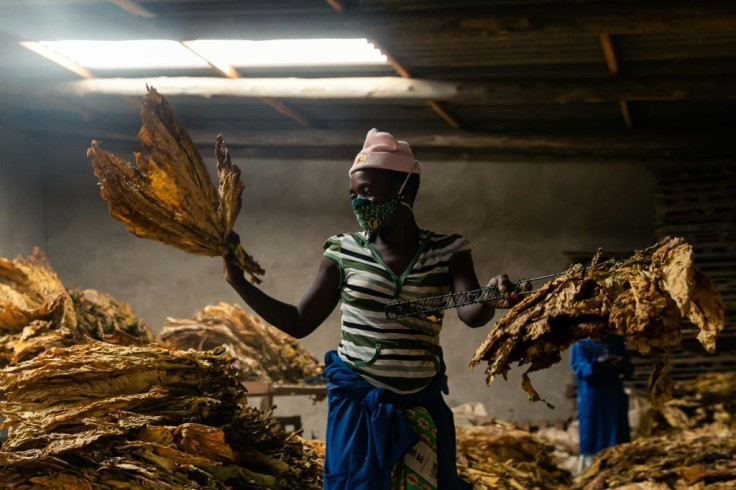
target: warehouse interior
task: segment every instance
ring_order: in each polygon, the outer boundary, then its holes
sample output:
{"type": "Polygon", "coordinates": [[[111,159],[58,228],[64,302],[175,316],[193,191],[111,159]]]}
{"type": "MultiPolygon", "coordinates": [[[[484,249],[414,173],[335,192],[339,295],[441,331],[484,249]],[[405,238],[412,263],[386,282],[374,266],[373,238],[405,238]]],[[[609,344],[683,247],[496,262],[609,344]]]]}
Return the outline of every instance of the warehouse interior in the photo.
{"type": "MultiPolygon", "coordinates": [[[[252,311],[224,280],[221,257],[201,257],[131,234],[111,215],[86,152],[92,140],[130,162],[139,150],[140,106],[149,84],[168,100],[215,178],[215,138],[222,134],[245,185],[243,208],[234,228],[246,250],[265,268],[262,291],[295,305],[315,278],[328,236],[358,230],[348,196],[348,170],[370,128],[386,131],[409,143],[424,171],[414,213],[420,227],[443,233],[458,233],[470,240],[475,269],[481,283],[502,272],[515,279],[564,271],[573,261],[588,263],[599,247],[609,256],[626,257],[666,236],[682,237],[693,246],[695,263],[714,282],[725,304],[725,326],[711,355],[696,342],[697,329],[685,322],[682,343],[671,355],[673,380],[686,382],[706,373],[733,373],[736,367],[736,172],[733,165],[736,64],[736,5],[725,1],[672,2],[561,0],[486,1],[308,0],[236,1],[224,0],[4,0],[0,5],[0,257],[11,259],[40,247],[66,288],[96,289],[124,302],[159,335],[167,317],[188,318],[209,305],[225,302],[252,311]],[[383,54],[383,60],[343,65],[223,65],[197,53],[193,40],[352,39],[366,39],[383,54]],[[192,67],[86,67],[43,43],[65,40],[115,41],[145,39],[174,40],[201,62],[192,67]]],[[[576,417],[568,350],[562,352],[562,361],[530,376],[538,391],[554,408],[531,402],[520,387],[522,366],[487,387],[483,365],[470,371],[467,365],[505,310],[498,310],[490,325],[470,330],[448,311],[441,336],[449,383],[448,406],[481,403],[486,415],[523,427],[565,426],[576,417]]],[[[327,402],[303,396],[275,396],[276,416],[297,416],[305,438],[325,439],[327,402]]],[[[317,360],[340,342],[340,311],[337,307],[322,326],[299,343],[317,360]]],[[[645,397],[652,360],[632,352],[636,373],[626,386],[645,397]]],[[[0,473],[11,463],[0,458],[0,473]]]]}

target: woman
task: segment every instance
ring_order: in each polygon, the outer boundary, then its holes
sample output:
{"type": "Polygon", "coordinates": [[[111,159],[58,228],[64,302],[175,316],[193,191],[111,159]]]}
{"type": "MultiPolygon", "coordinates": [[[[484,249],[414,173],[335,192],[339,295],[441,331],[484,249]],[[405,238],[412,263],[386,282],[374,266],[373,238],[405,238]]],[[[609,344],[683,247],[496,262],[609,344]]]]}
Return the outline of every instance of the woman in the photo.
{"type": "MultiPolygon", "coordinates": [[[[411,210],[418,190],[421,168],[406,142],[396,140],[392,135],[372,129],[349,171],[352,206],[363,232],[336,235],[326,240],[324,256],[314,282],[296,307],[273,299],[245,280],[243,272],[226,260],[225,278],[255,312],[272,325],[299,339],[315,331],[341,300],[342,340],[335,351],[326,352],[324,377],[328,380],[328,420],[324,476],[326,489],[463,488],[455,469],[455,437],[452,415],[441,394],[448,392],[439,334],[444,314],[386,320],[383,310],[387,303],[479,288],[468,241],[459,235],[443,235],[420,229],[411,210]]],[[[496,307],[506,308],[517,299],[506,276],[501,274],[490,281],[506,293],[502,300],[465,306],[457,309],[460,319],[470,327],[480,327],[490,322],[496,307]]]]}
{"type": "Polygon", "coordinates": [[[575,375],[577,391],[577,407],[579,422],[579,448],[578,473],[584,471],[593,461],[595,455],[605,448],[630,441],[630,434],[628,418],[628,397],[624,390],[623,379],[631,377],[633,370],[622,336],[609,335],[601,343],[588,338],[573,343],[570,361],[571,367],[575,375]]]}

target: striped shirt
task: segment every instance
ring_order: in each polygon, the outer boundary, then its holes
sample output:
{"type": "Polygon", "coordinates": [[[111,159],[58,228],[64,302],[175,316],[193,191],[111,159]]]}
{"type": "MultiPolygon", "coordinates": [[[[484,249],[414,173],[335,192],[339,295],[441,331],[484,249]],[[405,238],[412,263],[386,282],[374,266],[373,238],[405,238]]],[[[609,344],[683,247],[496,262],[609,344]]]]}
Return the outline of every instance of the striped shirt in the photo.
{"type": "Polygon", "coordinates": [[[386,320],[384,309],[387,304],[399,300],[410,300],[448,293],[450,289],[450,265],[458,253],[470,253],[470,243],[459,235],[443,235],[423,230],[420,234],[420,245],[412,261],[405,272],[399,276],[390,269],[361,232],[331,236],[324,244],[324,256],[338,262],[341,274],[341,341],[337,350],[339,357],[352,369],[373,385],[406,394],[418,392],[430,383],[439,370],[442,359],[439,337],[444,313],[440,311],[428,316],[386,320]]]}

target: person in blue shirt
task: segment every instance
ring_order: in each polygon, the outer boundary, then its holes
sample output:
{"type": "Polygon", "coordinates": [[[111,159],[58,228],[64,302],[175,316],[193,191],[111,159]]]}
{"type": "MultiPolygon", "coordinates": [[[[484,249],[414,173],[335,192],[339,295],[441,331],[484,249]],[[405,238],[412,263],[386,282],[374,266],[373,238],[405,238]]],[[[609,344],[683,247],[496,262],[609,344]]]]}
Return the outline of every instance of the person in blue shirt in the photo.
{"type": "Polygon", "coordinates": [[[606,337],[601,343],[588,338],[578,341],[573,345],[570,364],[574,373],[577,387],[577,404],[580,439],[579,443],[580,455],[578,469],[579,473],[592,463],[594,456],[603,449],[621,443],[630,441],[630,433],[628,419],[628,398],[623,387],[623,379],[632,375],[633,369],[626,351],[622,337],[613,335],[606,337]]]}

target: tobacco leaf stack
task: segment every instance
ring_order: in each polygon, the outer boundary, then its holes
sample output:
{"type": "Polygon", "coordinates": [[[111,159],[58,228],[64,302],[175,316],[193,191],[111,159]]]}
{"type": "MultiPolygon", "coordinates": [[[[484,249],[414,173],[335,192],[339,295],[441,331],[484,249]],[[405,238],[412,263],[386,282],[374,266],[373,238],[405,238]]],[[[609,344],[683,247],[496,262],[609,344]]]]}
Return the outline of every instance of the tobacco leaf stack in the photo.
{"type": "Polygon", "coordinates": [[[457,451],[458,455],[457,466],[459,475],[477,490],[508,489],[512,490],[531,489],[554,489],[565,488],[571,483],[571,475],[568,471],[557,466],[553,456],[554,448],[538,439],[528,432],[516,428],[508,422],[496,421],[491,425],[456,427],[457,451]]]}
{"type": "Polygon", "coordinates": [[[5,401],[0,404],[0,414],[5,417],[10,436],[0,452],[0,480],[12,488],[145,488],[150,489],[199,488],[319,488],[318,465],[306,458],[302,442],[279,429],[271,416],[248,406],[232,360],[222,349],[209,352],[177,351],[155,346],[131,347],[95,342],[90,344],[53,349],[34,359],[6,369],[0,374],[0,384],[5,401]]]}
{"type": "Polygon", "coordinates": [[[70,345],[85,341],[85,336],[77,329],[77,320],[72,299],[44,255],[38,248],[34,248],[32,254],[12,260],[0,257],[0,368],[33,357],[50,348],[70,345]]]}
{"type": "Polygon", "coordinates": [[[135,153],[135,165],[101,148],[98,142],[93,140],[87,154],[91,158],[95,174],[99,178],[102,197],[108,202],[111,215],[125,224],[129,232],[139,237],[153,239],[191,253],[208,256],[226,255],[250,276],[252,282],[258,283],[264,271],[254,258],[245,252],[233,227],[242,206],[242,193],[244,189],[240,169],[233,164],[221,137],[217,138],[216,151],[219,186],[215,188],[200,154],[168,103],[154,88],[149,88],[139,111],[143,122],[138,137],[147,154],[135,153]]]}
{"type": "Polygon", "coordinates": [[[736,372],[728,373],[707,373],[699,376],[695,379],[675,383],[673,391],[673,399],[654,411],[649,427],[649,432],[656,433],[673,429],[683,430],[701,427],[714,423],[719,423],[736,430],[736,372]]]}
{"type": "Polygon", "coordinates": [[[154,342],[155,338],[151,328],[147,323],[136,317],[129,304],[115,299],[111,295],[91,289],[75,289],[69,291],[74,307],[77,319],[78,328],[91,338],[114,343],[123,343],[127,345],[144,345],[154,342]]]}
{"type": "Polygon", "coordinates": [[[661,435],[636,439],[632,442],[611,447],[602,451],[591,466],[575,479],[572,489],[585,490],[601,490],[611,488],[646,489],[687,489],[723,490],[736,488],[736,440],[733,429],[717,424],[696,429],[672,432],[661,435]]]}
{"type": "Polygon", "coordinates": [[[161,338],[164,343],[177,349],[208,350],[222,345],[237,359],[236,366],[241,372],[243,381],[267,381],[283,384],[299,384],[310,378],[315,379],[321,375],[321,368],[318,361],[293,338],[273,327],[267,325],[261,318],[254,314],[249,314],[237,306],[223,303],[206,307],[189,319],[167,318],[161,333],[161,338]]]}
{"type": "Polygon", "coordinates": [[[145,322],[136,318],[128,304],[114,299],[109,295],[93,290],[67,290],[44,255],[38,248],[34,248],[32,254],[12,260],[0,258],[0,367],[11,365],[30,359],[52,348],[83,344],[95,340],[122,345],[141,345],[153,342],[154,337],[150,328],[145,322]]]}
{"type": "MultiPolygon", "coordinates": [[[[679,344],[681,337],[681,318],[688,318],[699,330],[698,340],[708,352],[714,352],[716,336],[724,327],[724,304],[711,280],[694,265],[692,247],[680,238],[665,238],[654,246],[636,252],[630,259],[619,262],[598,263],[599,252],[588,269],[577,264],[524,299],[495,324],[486,340],[477,350],[471,362],[471,368],[484,360],[489,362],[486,371],[488,384],[499,374],[505,377],[512,364],[529,365],[522,377],[522,387],[534,401],[541,399],[531,384],[528,373],[546,368],[561,360],[560,352],[578,340],[589,337],[600,340],[611,334],[623,336],[627,344],[644,354],[654,351],[666,354],[679,344]]],[[[669,399],[670,385],[666,357],[653,373],[650,383],[650,393],[656,406],[669,399]]]]}

